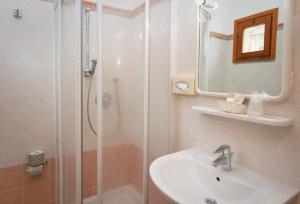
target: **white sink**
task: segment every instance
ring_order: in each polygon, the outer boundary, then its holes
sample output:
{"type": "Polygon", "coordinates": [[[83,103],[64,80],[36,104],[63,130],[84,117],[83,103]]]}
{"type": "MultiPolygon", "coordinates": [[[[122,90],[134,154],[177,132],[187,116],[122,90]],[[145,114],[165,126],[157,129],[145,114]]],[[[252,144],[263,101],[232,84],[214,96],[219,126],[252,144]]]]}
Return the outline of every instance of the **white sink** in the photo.
{"type": "Polygon", "coordinates": [[[285,204],[297,195],[299,190],[295,188],[253,172],[245,168],[233,164],[232,171],[226,172],[218,168],[211,167],[211,161],[214,159],[196,148],[194,148],[161,157],[152,162],[150,169],[150,176],[157,187],[168,197],[177,203],[184,204],[215,204],[212,202],[207,202],[206,199],[214,200],[218,204],[285,204]]]}

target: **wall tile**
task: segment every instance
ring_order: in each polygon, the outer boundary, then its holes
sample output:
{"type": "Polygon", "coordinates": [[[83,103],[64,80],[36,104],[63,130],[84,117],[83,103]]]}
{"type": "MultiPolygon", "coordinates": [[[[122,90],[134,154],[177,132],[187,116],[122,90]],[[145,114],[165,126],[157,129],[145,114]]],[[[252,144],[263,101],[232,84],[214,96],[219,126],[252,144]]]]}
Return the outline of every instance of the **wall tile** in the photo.
{"type": "Polygon", "coordinates": [[[18,166],[9,167],[1,169],[0,170],[0,193],[6,191],[13,189],[22,187],[23,185],[23,177],[22,166],[18,165],[18,166]]]}
{"type": "Polygon", "coordinates": [[[128,184],[128,151],[127,146],[119,145],[121,146],[116,146],[112,147],[104,148],[103,157],[103,179],[104,191],[108,191],[115,188],[128,184]]]}
{"type": "Polygon", "coordinates": [[[23,204],[23,189],[21,188],[17,188],[19,189],[16,189],[0,193],[0,204],[23,204]]]}
{"type": "Polygon", "coordinates": [[[49,204],[50,201],[55,201],[55,184],[54,161],[54,160],[50,158],[48,167],[46,168],[41,176],[33,177],[29,176],[25,171],[28,165],[18,165],[10,167],[0,169],[0,204],[13,204],[17,203],[24,204],[49,204]],[[52,169],[52,172],[49,170],[52,169]],[[52,175],[52,178],[49,176],[52,175]]]}
{"type": "Polygon", "coordinates": [[[83,192],[84,198],[92,196],[97,194],[97,154],[96,150],[94,150],[90,151],[84,152],[83,157],[83,192]]]}
{"type": "MultiPolygon", "coordinates": [[[[125,145],[120,145],[109,147],[104,148],[104,153],[103,157],[104,166],[103,179],[104,191],[108,191],[117,188],[127,185],[132,185],[137,191],[142,192],[143,182],[142,176],[143,168],[143,152],[138,148],[133,145],[129,144],[123,144],[125,145]]],[[[97,177],[96,154],[96,150],[92,150],[90,151],[84,152],[83,161],[84,166],[83,171],[83,190],[85,198],[91,196],[96,195],[97,181],[97,177]]]]}
{"type": "Polygon", "coordinates": [[[129,172],[129,181],[138,192],[142,193],[143,187],[143,151],[133,145],[130,145],[129,148],[129,166],[128,164],[129,172]]]}
{"type": "Polygon", "coordinates": [[[50,185],[49,180],[43,179],[34,179],[24,185],[24,204],[49,204],[50,202],[50,185]]]}
{"type": "Polygon", "coordinates": [[[28,166],[26,163],[24,166],[23,164],[23,170],[24,184],[25,185],[37,182],[47,180],[47,182],[50,178],[50,168],[48,163],[48,166],[44,169],[42,174],[36,177],[33,177],[28,174],[27,174],[26,170],[28,166]]]}

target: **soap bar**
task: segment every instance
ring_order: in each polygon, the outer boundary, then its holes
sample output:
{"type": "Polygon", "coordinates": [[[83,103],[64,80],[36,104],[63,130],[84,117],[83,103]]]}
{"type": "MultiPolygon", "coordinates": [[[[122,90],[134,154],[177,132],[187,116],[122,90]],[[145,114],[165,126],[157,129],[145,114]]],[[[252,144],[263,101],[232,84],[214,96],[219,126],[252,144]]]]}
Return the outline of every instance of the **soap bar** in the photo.
{"type": "Polygon", "coordinates": [[[234,93],[229,93],[227,98],[226,101],[227,102],[241,105],[242,104],[243,104],[246,98],[246,96],[242,94],[234,93]]]}

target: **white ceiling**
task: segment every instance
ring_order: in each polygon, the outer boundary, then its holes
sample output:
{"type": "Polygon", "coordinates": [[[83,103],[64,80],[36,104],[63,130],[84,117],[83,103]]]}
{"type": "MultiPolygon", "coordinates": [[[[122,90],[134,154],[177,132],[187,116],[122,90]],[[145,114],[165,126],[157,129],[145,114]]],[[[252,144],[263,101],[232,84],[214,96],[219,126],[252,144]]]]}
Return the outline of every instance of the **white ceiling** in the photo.
{"type": "MultiPolygon", "coordinates": [[[[144,0],[102,0],[102,3],[105,5],[111,6],[124,9],[131,10],[132,10],[144,3],[144,0]]],[[[96,0],[87,0],[91,2],[96,2],[96,0]]]]}

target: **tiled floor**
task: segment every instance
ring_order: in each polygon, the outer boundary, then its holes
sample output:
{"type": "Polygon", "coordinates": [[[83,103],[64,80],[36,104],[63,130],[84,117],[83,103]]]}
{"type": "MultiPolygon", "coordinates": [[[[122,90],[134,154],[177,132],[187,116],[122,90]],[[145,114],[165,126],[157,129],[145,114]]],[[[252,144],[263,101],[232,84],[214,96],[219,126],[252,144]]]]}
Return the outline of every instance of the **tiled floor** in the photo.
{"type": "MultiPolygon", "coordinates": [[[[128,185],[108,192],[104,194],[103,200],[103,204],[121,204],[119,203],[126,204],[141,204],[142,202],[142,198],[141,196],[132,186],[128,185]]],[[[98,203],[96,201],[97,198],[94,196],[95,197],[91,197],[84,200],[84,204],[94,204],[98,203]]]]}

